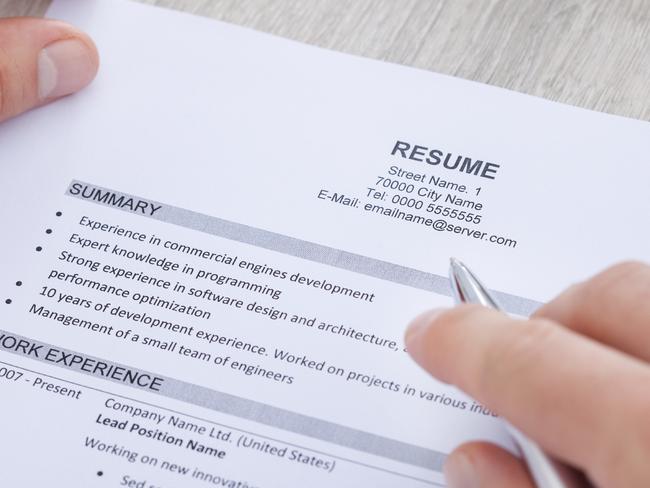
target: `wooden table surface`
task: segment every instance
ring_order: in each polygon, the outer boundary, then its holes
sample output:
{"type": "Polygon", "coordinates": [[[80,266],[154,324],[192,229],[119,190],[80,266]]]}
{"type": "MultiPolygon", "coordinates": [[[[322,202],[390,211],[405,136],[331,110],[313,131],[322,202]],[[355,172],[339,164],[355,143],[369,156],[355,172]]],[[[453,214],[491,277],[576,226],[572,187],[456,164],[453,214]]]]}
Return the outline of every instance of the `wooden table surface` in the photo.
{"type": "MultiPolygon", "coordinates": [[[[587,108],[650,121],[650,0],[138,0],[144,2],[191,12],[328,48],[453,75],[587,108]]],[[[43,15],[50,0],[0,0],[0,16],[27,15],[43,15]]]]}

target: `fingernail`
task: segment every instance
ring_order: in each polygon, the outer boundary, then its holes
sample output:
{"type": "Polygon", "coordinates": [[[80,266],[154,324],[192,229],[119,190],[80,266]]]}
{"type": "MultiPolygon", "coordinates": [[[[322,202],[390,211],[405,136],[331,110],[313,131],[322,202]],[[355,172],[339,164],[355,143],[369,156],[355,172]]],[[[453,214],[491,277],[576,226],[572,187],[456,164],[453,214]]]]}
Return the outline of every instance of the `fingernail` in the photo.
{"type": "Polygon", "coordinates": [[[406,348],[409,353],[416,361],[421,357],[424,352],[422,337],[438,316],[447,309],[439,308],[437,309],[433,309],[421,314],[410,323],[405,334],[405,342],[406,348]]]}
{"type": "Polygon", "coordinates": [[[463,454],[455,454],[447,458],[443,468],[443,471],[449,488],[476,488],[480,486],[480,481],[477,473],[468,457],[463,454]]]}
{"type": "Polygon", "coordinates": [[[42,49],[38,57],[38,94],[40,100],[63,96],[79,90],[91,81],[95,73],[95,68],[92,52],[88,45],[77,39],[68,39],[55,42],[42,49]]]}

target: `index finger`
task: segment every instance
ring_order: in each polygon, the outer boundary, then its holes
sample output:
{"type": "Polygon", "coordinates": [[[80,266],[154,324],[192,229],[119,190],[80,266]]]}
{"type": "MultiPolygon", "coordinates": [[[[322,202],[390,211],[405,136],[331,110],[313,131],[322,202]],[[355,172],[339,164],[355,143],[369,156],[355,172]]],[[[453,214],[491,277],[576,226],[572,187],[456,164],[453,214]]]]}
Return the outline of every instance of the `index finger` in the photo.
{"type": "Polygon", "coordinates": [[[421,366],[439,379],[456,385],[536,440],[548,451],[582,468],[611,465],[619,445],[625,445],[644,453],[648,451],[648,430],[641,426],[650,406],[650,394],[645,386],[650,384],[650,368],[639,361],[575,333],[546,319],[515,320],[499,312],[476,306],[463,306],[451,310],[419,317],[407,333],[407,349],[421,366]]]}

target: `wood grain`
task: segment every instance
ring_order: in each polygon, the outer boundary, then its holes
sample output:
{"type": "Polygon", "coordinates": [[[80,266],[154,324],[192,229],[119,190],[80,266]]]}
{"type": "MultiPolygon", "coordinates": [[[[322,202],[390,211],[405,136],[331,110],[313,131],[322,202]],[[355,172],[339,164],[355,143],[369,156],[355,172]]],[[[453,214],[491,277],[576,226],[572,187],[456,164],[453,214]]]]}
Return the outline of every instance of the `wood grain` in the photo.
{"type": "MultiPolygon", "coordinates": [[[[578,106],[650,121],[650,0],[139,0],[144,2],[186,11],[234,23],[323,47],[462,77],[578,106]]],[[[0,16],[23,15],[43,15],[50,0],[0,0],[0,16]]]]}

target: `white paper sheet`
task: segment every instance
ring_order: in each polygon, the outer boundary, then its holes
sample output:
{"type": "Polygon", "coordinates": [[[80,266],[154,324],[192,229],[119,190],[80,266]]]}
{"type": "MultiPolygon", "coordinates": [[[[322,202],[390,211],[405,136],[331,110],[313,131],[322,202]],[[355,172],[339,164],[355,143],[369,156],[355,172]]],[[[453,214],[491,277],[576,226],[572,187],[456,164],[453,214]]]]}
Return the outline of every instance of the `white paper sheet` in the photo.
{"type": "Polygon", "coordinates": [[[56,0],[48,15],[74,23],[94,36],[103,62],[96,82],[81,93],[13,120],[0,128],[0,190],[2,197],[0,377],[3,478],[5,486],[268,487],[444,486],[441,468],[445,455],[464,440],[487,439],[513,448],[498,420],[455,389],[432,380],[409,360],[400,341],[407,321],[427,307],[451,305],[446,274],[449,256],[461,257],[489,284],[509,311],[525,315],[563,287],[623,258],[649,259],[648,236],[650,127],[647,123],[590,112],[454,78],[331,52],[202,18],[119,0],[56,0]]]}

